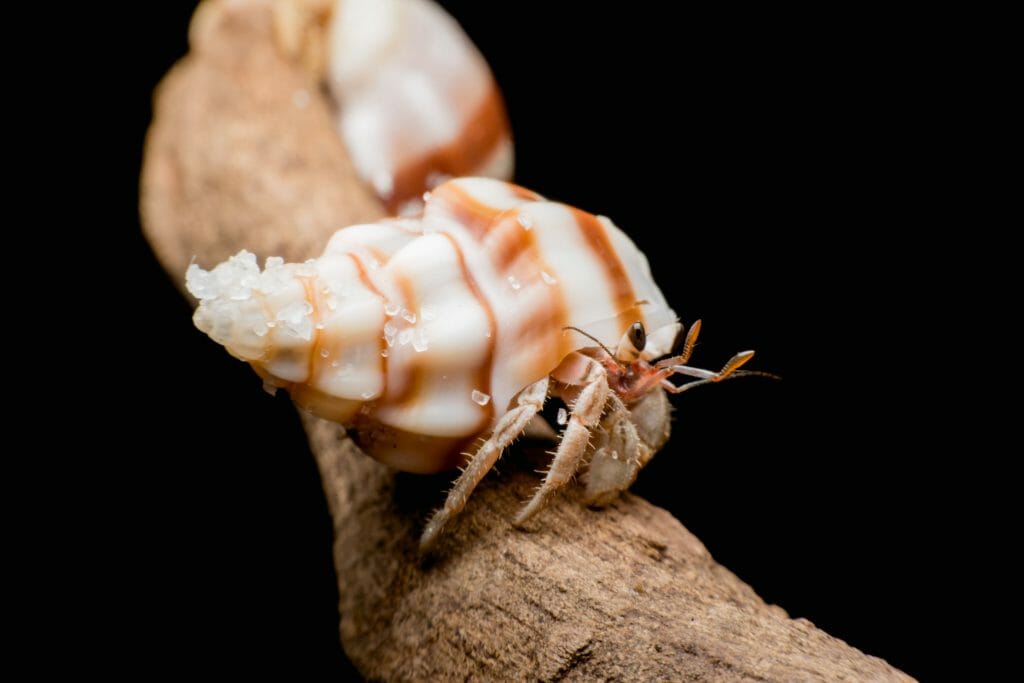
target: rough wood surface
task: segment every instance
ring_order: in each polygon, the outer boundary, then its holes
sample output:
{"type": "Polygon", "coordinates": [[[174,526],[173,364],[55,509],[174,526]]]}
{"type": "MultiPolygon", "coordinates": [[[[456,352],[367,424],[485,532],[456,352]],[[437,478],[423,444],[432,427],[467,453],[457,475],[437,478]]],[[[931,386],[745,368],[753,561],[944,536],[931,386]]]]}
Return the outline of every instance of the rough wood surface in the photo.
{"type": "Polygon", "coordinates": [[[268,2],[203,3],[194,17],[190,37],[190,54],[171,70],[154,95],[154,121],[147,138],[140,193],[144,232],[160,259],[183,285],[180,275],[192,257],[208,268],[245,247],[261,256],[280,255],[293,262],[319,256],[333,231],[355,222],[375,220],[384,214],[374,195],[359,182],[332,123],[328,104],[310,75],[283,58],[274,46],[268,2]]]}
{"type": "MultiPolygon", "coordinates": [[[[512,530],[508,521],[537,484],[529,451],[516,449],[484,482],[431,559],[422,562],[416,555],[416,539],[429,509],[440,502],[446,479],[396,474],[358,452],[338,426],[306,416],[305,425],[319,466],[334,523],[343,648],[367,678],[386,680],[505,679],[520,680],[911,680],[905,674],[763,601],[747,585],[714,561],[701,543],[666,512],[630,494],[601,512],[581,507],[572,491],[555,499],[527,532],[512,530]]],[[[207,2],[193,28],[192,51],[168,76],[158,91],[142,181],[142,212],[148,238],[177,281],[194,254],[207,266],[245,246],[263,256],[276,253],[300,260],[317,254],[334,228],[380,216],[381,209],[355,177],[331,125],[328,108],[307,75],[279,55],[272,45],[266,2],[207,2]]]]}

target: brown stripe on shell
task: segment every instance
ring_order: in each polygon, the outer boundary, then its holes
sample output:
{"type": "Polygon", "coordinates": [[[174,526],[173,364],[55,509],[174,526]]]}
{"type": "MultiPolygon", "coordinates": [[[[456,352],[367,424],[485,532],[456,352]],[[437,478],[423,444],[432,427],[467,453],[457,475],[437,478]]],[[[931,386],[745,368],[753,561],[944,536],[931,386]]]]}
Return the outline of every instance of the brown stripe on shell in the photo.
{"type": "MultiPolygon", "coordinates": [[[[481,201],[456,182],[448,182],[431,193],[431,202],[441,204],[476,240],[481,241],[492,228],[495,218],[503,211],[481,201]]],[[[528,190],[510,183],[505,183],[505,187],[516,197],[528,201],[541,200],[540,196],[528,190]]]]}
{"type": "Polygon", "coordinates": [[[480,241],[487,233],[498,210],[480,201],[455,183],[447,183],[431,193],[431,202],[441,204],[476,240],[480,241]]]}
{"type": "Polygon", "coordinates": [[[565,328],[569,323],[568,311],[563,295],[559,292],[549,299],[549,304],[535,308],[530,317],[525,320],[518,338],[523,341],[539,337],[544,337],[546,353],[538,354],[533,365],[533,373],[538,379],[549,373],[562,359],[576,348],[571,335],[565,334],[565,328]]]}
{"type": "Polygon", "coordinates": [[[492,81],[486,93],[455,139],[443,146],[436,148],[396,170],[393,179],[393,192],[386,202],[389,210],[395,211],[406,201],[420,197],[429,187],[428,182],[434,174],[456,177],[476,174],[504,141],[510,139],[510,128],[502,99],[496,86],[492,81]]]}
{"type": "Polygon", "coordinates": [[[515,277],[523,286],[544,287],[550,294],[532,310],[531,315],[520,323],[519,331],[507,330],[519,340],[528,340],[537,337],[547,337],[555,359],[537,357],[537,379],[541,377],[566,354],[573,350],[571,340],[562,332],[570,320],[568,307],[562,288],[557,282],[550,285],[543,281],[542,271],[550,274],[556,271],[546,262],[534,230],[526,230],[518,221],[520,209],[509,209],[492,222],[492,227],[483,243],[485,251],[490,255],[492,264],[501,278],[515,277]]]}
{"type": "MultiPolygon", "coordinates": [[[[360,258],[355,254],[351,252],[347,252],[347,254],[354,264],[361,282],[372,292],[380,298],[382,307],[385,304],[386,298],[374,284],[360,258]]],[[[379,339],[379,354],[381,365],[382,386],[380,396],[384,396],[388,388],[388,357],[382,353],[386,348],[386,343],[382,332],[379,339]]],[[[365,414],[371,412],[373,407],[373,402],[364,402],[363,410],[361,412],[365,414]]]]}
{"type": "MultiPolygon", "coordinates": [[[[309,358],[307,368],[307,375],[306,384],[310,385],[316,380],[316,366],[319,356],[322,332],[314,322],[309,358]]],[[[320,322],[321,316],[319,300],[312,277],[298,276],[297,278],[303,286],[305,298],[312,308],[310,315],[311,320],[320,322]]]]}
{"type": "MultiPolygon", "coordinates": [[[[307,378],[305,382],[297,383],[289,383],[286,389],[296,404],[322,418],[342,422],[350,420],[363,406],[366,402],[338,397],[325,392],[312,386],[318,377],[318,365],[324,362],[319,350],[324,341],[323,331],[314,324],[312,341],[307,369],[307,378]]],[[[313,321],[321,321],[322,312],[320,295],[316,285],[316,277],[297,276],[303,287],[306,301],[310,303],[312,310],[310,316],[313,321]]]]}
{"type": "MultiPolygon", "coordinates": [[[[467,266],[464,255],[455,238],[446,233],[439,233],[450,242],[458,260],[459,265],[463,280],[485,313],[488,323],[490,335],[487,339],[487,348],[484,357],[476,369],[475,375],[476,385],[483,394],[491,395],[491,375],[495,354],[495,348],[498,332],[497,324],[493,309],[467,266]]],[[[494,416],[494,402],[490,401],[483,407],[486,418],[479,429],[484,429],[490,424],[494,416]]]]}
{"type": "Polygon", "coordinates": [[[594,215],[578,209],[571,208],[573,215],[586,244],[604,268],[612,294],[614,310],[616,310],[621,333],[627,327],[637,321],[644,321],[632,283],[624,266],[618,256],[600,220],[594,215]]]}
{"type": "MultiPolygon", "coordinates": [[[[266,382],[271,384],[279,389],[284,389],[291,397],[294,383],[273,376],[265,366],[271,362],[276,354],[277,348],[272,344],[268,344],[264,349],[260,358],[249,362],[250,367],[266,382]]],[[[260,304],[265,320],[274,320],[273,312],[269,307],[265,296],[260,294],[256,297],[260,304]]]]}
{"type": "MultiPolygon", "coordinates": [[[[265,363],[271,362],[273,355],[259,361],[250,362],[250,366],[266,381],[287,392],[293,401],[299,406],[307,410],[311,410],[314,403],[318,403],[327,396],[318,390],[312,388],[311,384],[315,377],[315,365],[320,343],[320,331],[314,325],[313,336],[311,343],[310,352],[306,360],[306,367],[307,376],[305,381],[295,382],[284,380],[275,376],[265,368],[265,363]]],[[[318,301],[310,277],[297,276],[304,292],[303,299],[313,307],[311,318],[316,321],[319,317],[318,301]]],[[[330,415],[320,415],[327,418],[332,419],[330,415]]]]}
{"type": "MultiPolygon", "coordinates": [[[[383,395],[389,404],[401,404],[411,400],[421,392],[424,383],[425,369],[422,363],[414,358],[406,367],[406,372],[398,373],[399,382],[394,386],[392,395],[383,395]]],[[[407,278],[395,272],[392,276],[392,282],[399,291],[402,300],[400,306],[410,311],[419,309],[418,302],[414,294],[414,290],[407,278]]]]}
{"type": "Polygon", "coordinates": [[[491,255],[491,260],[496,270],[504,277],[514,273],[509,272],[519,259],[530,256],[537,262],[541,260],[532,231],[524,230],[517,220],[518,210],[514,209],[503,213],[492,221],[491,228],[482,242],[486,252],[491,255]]]}
{"type": "Polygon", "coordinates": [[[360,249],[365,251],[381,266],[386,265],[390,259],[390,255],[389,255],[377,247],[370,245],[360,245],[360,249]]]}
{"type": "Polygon", "coordinates": [[[353,262],[357,270],[360,280],[368,289],[381,298],[383,304],[385,297],[375,285],[370,277],[366,268],[361,259],[351,251],[345,253],[353,262]]]}
{"type": "MultiPolygon", "coordinates": [[[[285,390],[296,404],[305,408],[304,394],[308,391],[315,391],[308,384],[313,381],[314,364],[320,341],[320,330],[316,329],[314,324],[314,337],[312,341],[311,351],[306,360],[307,379],[302,382],[294,382],[282,379],[272,374],[266,367],[276,357],[278,349],[271,344],[265,349],[263,355],[260,359],[248,363],[265,382],[269,382],[279,389],[285,390]]],[[[308,277],[296,276],[303,288],[303,297],[313,308],[311,315],[313,320],[318,319],[319,313],[315,292],[308,277]]],[[[266,319],[274,319],[273,313],[268,307],[265,297],[261,295],[258,299],[266,319]]]]}
{"type": "MultiPolygon", "coordinates": [[[[297,280],[301,283],[306,302],[313,307],[308,316],[313,322],[313,337],[309,346],[309,357],[306,366],[306,379],[301,389],[312,389],[312,384],[316,379],[316,360],[319,356],[319,345],[321,345],[321,331],[317,328],[315,323],[321,319],[321,310],[319,310],[319,299],[316,295],[316,289],[311,278],[304,278],[304,276],[297,276],[297,280]]],[[[293,400],[308,409],[307,401],[301,400],[299,394],[304,394],[305,390],[301,390],[291,394],[293,400]]]]}

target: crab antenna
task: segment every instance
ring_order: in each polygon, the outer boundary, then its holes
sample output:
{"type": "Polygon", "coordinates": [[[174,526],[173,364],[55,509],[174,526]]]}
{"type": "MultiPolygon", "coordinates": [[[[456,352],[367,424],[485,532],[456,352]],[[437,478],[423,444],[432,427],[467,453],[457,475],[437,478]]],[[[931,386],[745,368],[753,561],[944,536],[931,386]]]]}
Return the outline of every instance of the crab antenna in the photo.
{"type": "Polygon", "coordinates": [[[577,332],[588,338],[596,343],[610,356],[618,362],[613,353],[602,342],[592,335],[577,327],[573,326],[567,326],[563,328],[563,331],[572,330],[577,332]]]}

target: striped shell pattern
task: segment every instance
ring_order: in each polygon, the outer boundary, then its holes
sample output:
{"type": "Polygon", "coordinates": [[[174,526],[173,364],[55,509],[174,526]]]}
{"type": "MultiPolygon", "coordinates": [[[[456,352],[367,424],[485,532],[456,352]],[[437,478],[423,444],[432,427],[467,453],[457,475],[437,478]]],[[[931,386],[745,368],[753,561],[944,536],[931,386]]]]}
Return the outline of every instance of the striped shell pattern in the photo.
{"type": "Polygon", "coordinates": [[[193,264],[187,272],[187,288],[201,301],[193,319],[198,327],[256,370],[269,386],[285,388],[299,405],[320,416],[349,426],[366,452],[398,469],[415,472],[442,471],[460,465],[470,442],[491,429],[520,390],[552,372],[569,353],[594,343],[566,327],[575,326],[612,347],[635,320],[649,331],[643,359],[668,354],[680,325],[651,276],[646,258],[610,220],[544,198],[513,184],[484,178],[463,178],[446,182],[427,195],[421,215],[341,228],[330,240],[321,257],[296,265],[269,258],[262,272],[253,254],[244,251],[208,272],[193,264]]]}
{"type": "Polygon", "coordinates": [[[337,0],[333,5],[326,41],[325,82],[335,104],[338,129],[359,174],[372,186],[391,211],[405,214],[419,212],[422,194],[449,177],[484,176],[506,179],[512,178],[513,154],[510,130],[501,95],[484,58],[452,17],[430,0],[337,0]]]}

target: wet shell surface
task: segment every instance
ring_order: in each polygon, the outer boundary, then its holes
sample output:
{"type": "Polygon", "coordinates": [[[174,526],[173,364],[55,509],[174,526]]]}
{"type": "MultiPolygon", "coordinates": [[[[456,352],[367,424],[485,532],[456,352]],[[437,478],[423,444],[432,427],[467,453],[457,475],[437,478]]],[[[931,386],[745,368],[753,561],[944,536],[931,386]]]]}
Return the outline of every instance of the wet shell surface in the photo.
{"type": "Polygon", "coordinates": [[[271,387],[286,388],[297,403],[320,416],[348,425],[367,452],[395,467],[412,472],[436,472],[460,465],[471,440],[488,432],[520,390],[552,372],[567,354],[594,343],[567,326],[579,327],[611,347],[636,320],[649,330],[644,359],[668,354],[678,328],[677,318],[651,277],[646,257],[610,220],[546,199],[517,185],[485,178],[463,178],[446,182],[428,195],[422,215],[342,228],[330,240],[322,256],[299,265],[269,257],[262,271],[253,254],[243,251],[209,272],[194,264],[187,271],[188,290],[201,301],[194,317],[195,325],[255,369],[271,387]]]}

